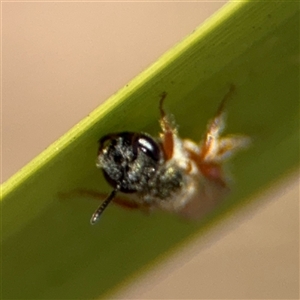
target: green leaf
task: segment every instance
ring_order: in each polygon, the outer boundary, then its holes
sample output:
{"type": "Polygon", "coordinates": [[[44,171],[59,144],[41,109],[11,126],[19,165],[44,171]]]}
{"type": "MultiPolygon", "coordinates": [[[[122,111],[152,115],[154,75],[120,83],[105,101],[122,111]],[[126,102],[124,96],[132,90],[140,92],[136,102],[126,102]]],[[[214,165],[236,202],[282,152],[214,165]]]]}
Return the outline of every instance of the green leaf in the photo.
{"type": "Polygon", "coordinates": [[[242,1],[230,3],[194,32],[87,117],[9,180],[2,187],[2,298],[13,299],[89,299],[101,296],[146,266],[194,233],[207,230],[212,222],[234,213],[234,208],[245,205],[248,197],[298,166],[299,156],[299,2],[242,1]],[[228,132],[246,134],[253,138],[253,146],[246,152],[240,153],[230,166],[237,183],[226,204],[200,223],[186,223],[174,216],[159,212],[147,217],[139,212],[130,212],[111,206],[97,226],[90,226],[89,218],[99,203],[79,197],[63,200],[57,194],[80,188],[87,188],[109,193],[109,187],[95,166],[95,156],[98,138],[108,133],[127,130],[147,132],[155,136],[159,130],[158,119],[158,107],[159,95],[164,91],[168,93],[166,103],[167,110],[175,116],[181,136],[199,140],[203,134],[207,122],[213,115],[230,84],[235,84],[237,91],[228,108],[228,132]]]}

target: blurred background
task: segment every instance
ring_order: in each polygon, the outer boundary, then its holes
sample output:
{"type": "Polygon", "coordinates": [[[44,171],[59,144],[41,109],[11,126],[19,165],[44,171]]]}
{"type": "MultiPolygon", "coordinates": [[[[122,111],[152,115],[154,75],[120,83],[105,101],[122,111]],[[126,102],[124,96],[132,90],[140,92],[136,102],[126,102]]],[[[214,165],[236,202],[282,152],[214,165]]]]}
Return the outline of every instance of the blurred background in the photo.
{"type": "Polygon", "coordinates": [[[3,80],[2,103],[3,117],[2,122],[3,154],[2,181],[4,181],[32,159],[105,100],[159,58],[162,54],[189,34],[214,12],[226,2],[210,3],[125,3],[110,2],[87,3],[74,2],[52,3],[15,3],[2,3],[2,70],[3,80]]]}
{"type": "MultiPolygon", "coordinates": [[[[111,95],[155,61],[166,51],[189,34],[207,18],[226,2],[148,2],[109,2],[8,2],[2,3],[2,94],[1,131],[2,137],[1,182],[6,180],[111,95]]],[[[142,277],[133,281],[131,286],[124,288],[115,298],[155,299],[186,298],[273,298],[299,299],[299,204],[299,174],[292,175],[258,197],[264,198],[258,207],[254,205],[241,212],[238,219],[225,222],[200,241],[194,240],[180,253],[174,253],[166,262],[142,277]]]]}

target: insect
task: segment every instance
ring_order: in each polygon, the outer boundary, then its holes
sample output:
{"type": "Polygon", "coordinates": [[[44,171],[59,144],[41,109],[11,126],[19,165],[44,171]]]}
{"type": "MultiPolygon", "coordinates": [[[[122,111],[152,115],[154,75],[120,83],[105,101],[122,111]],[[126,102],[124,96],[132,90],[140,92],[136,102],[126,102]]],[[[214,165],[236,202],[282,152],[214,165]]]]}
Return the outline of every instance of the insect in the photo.
{"type": "Polygon", "coordinates": [[[203,140],[198,143],[187,139],[181,139],[178,135],[177,129],[171,122],[163,107],[166,93],[162,94],[159,105],[161,133],[157,139],[146,133],[132,132],[124,132],[109,134],[100,139],[96,166],[102,170],[105,178],[112,187],[112,191],[91,217],[91,225],[96,223],[107,206],[112,201],[124,207],[149,211],[160,209],[178,214],[185,217],[196,219],[210,211],[220,203],[229,190],[226,176],[223,170],[223,162],[239,149],[244,148],[249,144],[249,138],[244,136],[236,135],[221,137],[225,125],[224,118],[224,106],[234,91],[233,85],[221,103],[213,119],[209,122],[203,140]],[[126,194],[131,197],[125,198],[121,196],[126,194]]]}

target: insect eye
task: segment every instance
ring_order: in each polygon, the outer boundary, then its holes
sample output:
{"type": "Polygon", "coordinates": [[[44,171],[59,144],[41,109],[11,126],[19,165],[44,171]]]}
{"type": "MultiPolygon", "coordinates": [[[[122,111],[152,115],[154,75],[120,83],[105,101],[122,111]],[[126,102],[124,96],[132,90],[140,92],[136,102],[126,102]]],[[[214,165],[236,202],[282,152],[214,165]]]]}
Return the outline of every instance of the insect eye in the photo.
{"type": "Polygon", "coordinates": [[[150,157],[155,161],[159,161],[160,157],[161,150],[156,142],[151,138],[145,135],[143,135],[138,138],[136,142],[137,143],[137,147],[142,151],[148,156],[150,157]]]}

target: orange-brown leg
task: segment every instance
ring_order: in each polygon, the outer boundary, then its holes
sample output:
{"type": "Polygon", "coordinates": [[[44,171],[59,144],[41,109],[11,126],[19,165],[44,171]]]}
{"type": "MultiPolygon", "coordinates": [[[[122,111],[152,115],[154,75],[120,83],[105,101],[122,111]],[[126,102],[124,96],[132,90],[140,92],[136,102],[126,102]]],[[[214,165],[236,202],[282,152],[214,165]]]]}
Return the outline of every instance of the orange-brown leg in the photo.
{"type": "Polygon", "coordinates": [[[174,149],[174,135],[176,131],[171,125],[163,108],[163,103],[167,95],[164,91],[161,97],[159,107],[161,117],[160,118],[160,123],[162,130],[162,134],[161,134],[163,146],[163,149],[165,154],[166,160],[168,160],[172,158],[174,149]]]}
{"type": "Polygon", "coordinates": [[[231,97],[234,92],[235,87],[232,85],[220,104],[216,114],[213,120],[209,124],[204,140],[200,148],[200,154],[191,153],[192,160],[196,161],[202,173],[205,177],[222,185],[222,186],[226,186],[226,181],[222,169],[222,165],[223,161],[240,149],[245,148],[249,145],[250,139],[244,136],[235,136],[219,137],[225,127],[224,116],[224,109],[226,104],[231,97]]]}
{"type": "Polygon", "coordinates": [[[231,85],[229,90],[225,96],[224,97],[219,106],[215,116],[211,122],[209,124],[207,131],[205,135],[204,141],[201,148],[201,159],[206,161],[209,157],[214,156],[217,150],[217,144],[219,137],[223,130],[225,125],[224,118],[224,113],[225,107],[228,101],[232,96],[235,90],[235,89],[234,85],[231,85]]]}
{"type": "Polygon", "coordinates": [[[230,89],[223,99],[221,103],[213,120],[209,124],[200,152],[201,161],[207,163],[207,162],[220,163],[230,156],[238,150],[242,148],[246,148],[249,144],[251,140],[247,137],[238,135],[232,135],[224,137],[220,137],[220,135],[224,129],[225,125],[224,114],[224,109],[226,104],[233,94],[235,89],[233,85],[230,88],[230,89]]]}

